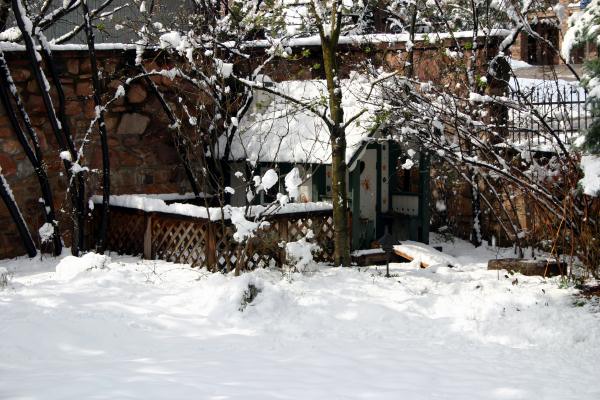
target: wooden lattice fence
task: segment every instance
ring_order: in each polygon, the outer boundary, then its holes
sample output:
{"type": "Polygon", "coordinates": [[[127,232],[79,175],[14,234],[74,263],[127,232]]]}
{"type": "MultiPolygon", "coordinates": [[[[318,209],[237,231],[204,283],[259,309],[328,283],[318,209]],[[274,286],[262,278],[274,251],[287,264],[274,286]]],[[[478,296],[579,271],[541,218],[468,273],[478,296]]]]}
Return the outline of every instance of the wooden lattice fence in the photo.
{"type": "MultiPolygon", "coordinates": [[[[308,231],[313,230],[314,240],[323,250],[314,256],[316,260],[322,262],[333,262],[333,220],[331,210],[303,212],[271,215],[266,219],[270,225],[258,230],[255,236],[242,245],[234,241],[235,226],[228,221],[224,222],[180,215],[145,211],[121,207],[110,206],[110,222],[107,240],[107,248],[120,254],[141,255],[148,259],[157,259],[174,262],[190,264],[196,267],[205,267],[210,270],[232,270],[237,266],[243,269],[251,269],[259,267],[281,267],[285,262],[284,242],[296,241],[306,236],[308,231]]],[[[96,207],[95,216],[100,216],[101,207],[96,207]]]]}

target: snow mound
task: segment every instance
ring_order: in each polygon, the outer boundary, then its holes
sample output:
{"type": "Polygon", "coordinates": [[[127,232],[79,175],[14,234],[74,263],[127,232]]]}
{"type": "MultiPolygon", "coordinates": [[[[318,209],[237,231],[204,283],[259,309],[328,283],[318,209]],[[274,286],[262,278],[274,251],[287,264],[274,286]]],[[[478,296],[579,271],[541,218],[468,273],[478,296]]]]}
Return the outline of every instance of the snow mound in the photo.
{"type": "Polygon", "coordinates": [[[0,267],[0,289],[8,285],[8,270],[4,267],[0,267]]]}
{"type": "Polygon", "coordinates": [[[585,194],[592,196],[597,196],[600,192],[600,157],[593,155],[587,155],[582,157],[581,164],[582,169],[584,173],[584,178],[580,179],[580,183],[583,188],[585,194]]]}
{"type": "Polygon", "coordinates": [[[307,239],[311,240],[314,236],[313,230],[309,230],[306,235],[306,236],[297,241],[286,243],[286,252],[289,264],[294,265],[297,270],[302,272],[307,271],[315,266],[313,257],[313,253],[319,251],[320,247],[316,243],[308,242],[307,239]]]}
{"type": "Polygon", "coordinates": [[[94,253],[87,253],[81,257],[69,256],[66,257],[61,260],[56,267],[56,274],[55,278],[60,281],[67,281],[71,280],[83,272],[95,268],[102,268],[111,260],[107,256],[94,253]]]}

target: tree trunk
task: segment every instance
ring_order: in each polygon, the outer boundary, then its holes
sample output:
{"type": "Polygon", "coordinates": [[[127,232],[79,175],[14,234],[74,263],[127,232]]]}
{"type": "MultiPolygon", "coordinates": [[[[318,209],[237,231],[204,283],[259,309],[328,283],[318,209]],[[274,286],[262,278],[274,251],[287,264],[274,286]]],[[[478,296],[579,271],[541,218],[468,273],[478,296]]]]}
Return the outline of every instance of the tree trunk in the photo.
{"type": "Polygon", "coordinates": [[[0,196],[6,205],[12,218],[16,225],[29,257],[34,257],[38,254],[34,243],[26,223],[13,196],[11,190],[2,173],[2,169],[0,165],[0,196]]]}
{"type": "Polygon", "coordinates": [[[62,251],[62,244],[54,210],[53,196],[46,171],[44,167],[43,156],[36,133],[32,127],[30,119],[18,94],[9,69],[2,51],[0,51],[0,100],[11,123],[13,130],[27,157],[32,165],[37,176],[41,191],[43,203],[42,212],[43,210],[45,221],[53,226],[54,232],[51,239],[53,246],[53,255],[59,255],[62,251]],[[29,135],[33,149],[30,144],[20,124],[16,113],[10,100],[11,94],[29,135]]]}
{"type": "Polygon", "coordinates": [[[87,1],[82,1],[81,3],[85,21],[84,31],[85,31],[90,58],[93,89],[93,97],[96,108],[100,138],[102,155],[103,198],[102,203],[102,213],[99,236],[96,249],[99,253],[103,253],[106,249],[106,240],[109,222],[110,190],[110,161],[106,127],[104,117],[105,110],[101,103],[99,74],[95,49],[93,28],[91,23],[87,1]]]}
{"type": "Polygon", "coordinates": [[[345,159],[346,147],[345,132],[342,130],[331,137],[332,157],[332,182],[333,204],[334,236],[334,260],[335,266],[350,266],[350,254],[348,220],[347,188],[346,179],[347,166],[345,159]]]}
{"type": "Polygon", "coordinates": [[[346,147],[345,128],[343,124],[344,116],[342,104],[342,91],[338,72],[337,47],[337,36],[335,32],[331,38],[321,36],[324,69],[326,77],[329,101],[330,117],[328,124],[332,153],[332,181],[334,232],[334,266],[350,267],[350,254],[348,221],[347,186],[346,182],[347,166],[345,158],[346,154],[346,147]]]}
{"type": "Polygon", "coordinates": [[[478,247],[482,245],[481,226],[482,223],[481,218],[481,196],[478,184],[477,172],[471,170],[471,181],[470,183],[472,191],[472,225],[471,242],[474,246],[478,247]]]}
{"type": "MultiPolygon", "coordinates": [[[[70,179],[70,185],[69,190],[71,194],[71,202],[74,214],[73,218],[73,234],[71,251],[73,255],[80,256],[80,251],[84,249],[85,231],[85,180],[83,171],[80,169],[72,174],[74,178],[70,179]]],[[[44,38],[38,32],[37,37],[43,39],[37,41],[41,44],[40,49],[44,61],[52,79],[53,84],[56,90],[58,103],[58,108],[55,115],[58,119],[64,136],[67,149],[71,155],[72,160],[77,161],[77,153],[66,114],[66,99],[61,81],[57,69],[50,51],[44,38]]]]}
{"type": "MultiPolygon", "coordinates": [[[[75,213],[78,214],[83,211],[79,211],[77,199],[80,198],[80,192],[83,188],[79,188],[73,179],[73,164],[72,160],[75,160],[77,155],[74,146],[70,137],[66,137],[63,129],[63,125],[60,121],[57,115],[49,92],[50,88],[47,80],[41,65],[41,59],[33,39],[33,33],[30,29],[31,25],[31,21],[27,15],[20,0],[12,0],[13,11],[16,23],[22,35],[22,38],[26,48],[26,54],[37,84],[40,89],[41,95],[46,113],[52,130],[56,138],[61,153],[68,151],[70,155],[70,159],[64,157],[63,162],[69,184],[69,191],[75,213]]],[[[72,253],[78,256],[78,244],[77,240],[73,240],[72,253]]],[[[43,54],[48,52],[45,43],[40,43],[43,54]]],[[[46,60],[49,68],[53,68],[51,57],[46,60]]],[[[60,85],[59,79],[55,76],[55,85],[60,85]]],[[[75,218],[75,226],[79,219],[75,218]]]]}

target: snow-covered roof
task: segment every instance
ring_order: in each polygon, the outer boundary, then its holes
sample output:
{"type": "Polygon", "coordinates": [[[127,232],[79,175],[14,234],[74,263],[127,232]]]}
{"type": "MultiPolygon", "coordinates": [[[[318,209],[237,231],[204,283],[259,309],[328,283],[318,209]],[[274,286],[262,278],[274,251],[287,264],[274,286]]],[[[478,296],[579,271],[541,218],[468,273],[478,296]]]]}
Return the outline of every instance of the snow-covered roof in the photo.
{"type": "MultiPolygon", "coordinates": [[[[245,160],[253,162],[331,163],[331,149],[328,129],[324,120],[308,109],[276,95],[257,90],[252,108],[240,122],[238,131],[232,143],[231,160],[245,160]]],[[[347,148],[346,153],[346,162],[350,162],[353,155],[376,129],[376,115],[378,108],[373,100],[377,89],[368,78],[355,73],[341,82],[342,90],[342,101],[345,123],[362,111],[360,116],[347,126],[346,131],[347,148]]],[[[323,112],[328,111],[326,82],[322,80],[307,80],[305,81],[286,81],[273,84],[272,89],[301,101],[323,112]]]]}

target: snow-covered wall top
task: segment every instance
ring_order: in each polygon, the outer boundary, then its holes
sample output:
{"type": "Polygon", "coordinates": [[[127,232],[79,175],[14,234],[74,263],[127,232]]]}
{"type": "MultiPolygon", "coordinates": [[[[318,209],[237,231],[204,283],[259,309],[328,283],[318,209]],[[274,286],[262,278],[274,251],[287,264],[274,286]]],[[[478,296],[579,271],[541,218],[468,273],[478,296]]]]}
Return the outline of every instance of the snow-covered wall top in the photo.
{"type": "MultiPolygon", "coordinates": [[[[327,163],[331,163],[331,153],[328,129],[323,119],[307,109],[275,95],[259,91],[251,110],[240,123],[238,133],[232,142],[231,153],[231,160],[248,160],[254,162],[327,163]]],[[[347,142],[346,161],[349,162],[352,156],[375,127],[377,107],[371,99],[376,97],[376,86],[372,91],[373,83],[367,77],[352,73],[349,79],[342,80],[342,101],[344,108],[344,121],[348,121],[359,113],[364,112],[346,128],[346,138],[347,142]]],[[[325,80],[307,80],[305,81],[286,81],[273,84],[272,89],[298,100],[305,104],[325,112],[328,98],[325,80]]],[[[223,142],[221,149],[226,148],[223,142]]]]}
{"type": "MultiPolygon", "coordinates": [[[[379,33],[381,34],[353,35],[344,36],[339,39],[339,44],[344,45],[379,44],[392,43],[402,43],[409,42],[409,33],[393,34],[379,33]]],[[[473,37],[473,31],[461,31],[452,33],[440,33],[418,34],[415,36],[414,43],[423,42],[431,43],[452,38],[459,39],[469,39],[473,37]]],[[[288,39],[284,41],[285,45],[291,47],[320,46],[320,36],[308,36],[310,37],[288,39]]],[[[136,50],[136,44],[130,43],[96,43],[96,50],[136,50]]],[[[49,44],[52,51],[88,51],[87,44],[49,44]]],[[[277,42],[281,42],[281,39],[265,39],[246,42],[245,47],[250,48],[266,48],[271,47],[277,42]]],[[[0,50],[5,51],[24,51],[26,46],[8,41],[0,41],[0,50]]],[[[497,29],[488,34],[484,32],[479,33],[479,37],[505,37],[511,32],[507,30],[497,29]]],[[[224,45],[227,46],[231,43],[225,42],[224,45]]]]}
{"type": "MultiPolygon", "coordinates": [[[[110,195],[110,205],[115,206],[141,210],[147,212],[157,212],[209,219],[213,221],[220,220],[223,211],[225,219],[230,219],[232,214],[236,210],[241,210],[245,213],[246,207],[235,207],[227,206],[222,209],[218,207],[206,207],[190,204],[176,203],[168,204],[158,196],[134,195],[110,195]]],[[[290,203],[273,207],[259,205],[250,207],[248,211],[248,218],[265,214],[270,215],[276,215],[322,211],[332,210],[332,204],[325,202],[310,202],[308,203],[290,203]]],[[[97,195],[92,197],[93,204],[102,204],[102,196],[97,195]]]]}
{"type": "MultiPolygon", "coordinates": [[[[133,44],[115,43],[98,43],[94,45],[96,50],[135,50],[137,46],[133,44]]],[[[52,51],[82,51],[87,52],[88,48],[87,44],[54,44],[50,43],[49,46],[52,51]]],[[[0,50],[5,52],[14,51],[25,51],[25,46],[20,44],[4,41],[0,41],[0,50]]]]}
{"type": "MultiPolygon", "coordinates": [[[[410,40],[410,33],[393,34],[385,33],[377,33],[379,34],[349,35],[340,37],[339,44],[344,45],[378,44],[391,43],[404,43],[410,40]]],[[[473,31],[460,31],[451,33],[440,33],[416,34],[413,42],[422,42],[435,43],[438,41],[455,38],[456,39],[471,39],[473,36],[473,31]]],[[[291,47],[320,46],[320,37],[317,35],[307,37],[285,40],[284,44],[291,47]]],[[[265,39],[261,40],[250,41],[245,45],[248,47],[271,47],[277,41],[281,39],[265,39]]],[[[510,32],[509,30],[499,29],[495,29],[490,32],[479,32],[478,37],[506,37],[510,32]]]]}

